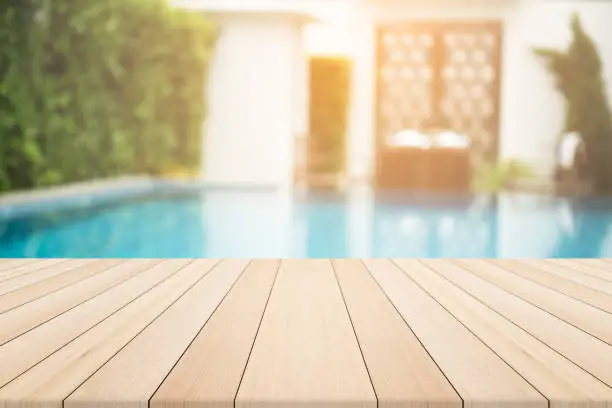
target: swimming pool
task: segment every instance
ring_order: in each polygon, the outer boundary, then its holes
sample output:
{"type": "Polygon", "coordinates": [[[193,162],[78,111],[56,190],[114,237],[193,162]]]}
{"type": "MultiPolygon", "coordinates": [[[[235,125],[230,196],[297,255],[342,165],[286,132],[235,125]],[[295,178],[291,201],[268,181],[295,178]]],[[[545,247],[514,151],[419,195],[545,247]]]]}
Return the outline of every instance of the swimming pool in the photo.
{"type": "Polygon", "coordinates": [[[430,198],[399,195],[376,195],[372,193],[290,195],[267,191],[212,190],[187,194],[159,195],[125,203],[72,210],[47,211],[40,214],[0,219],[0,257],[252,257],[256,258],[277,257],[341,258],[346,257],[547,257],[612,257],[612,205],[607,199],[581,202],[528,196],[502,196],[488,201],[476,198],[430,198]]]}

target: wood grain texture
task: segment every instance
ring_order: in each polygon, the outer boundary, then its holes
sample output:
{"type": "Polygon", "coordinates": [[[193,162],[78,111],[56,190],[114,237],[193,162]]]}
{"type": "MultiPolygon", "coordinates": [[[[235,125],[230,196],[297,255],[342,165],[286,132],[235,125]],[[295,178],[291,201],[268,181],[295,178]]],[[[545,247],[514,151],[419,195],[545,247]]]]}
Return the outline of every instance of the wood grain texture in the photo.
{"type": "Polygon", "coordinates": [[[601,309],[612,314],[612,296],[606,293],[601,291],[595,286],[588,285],[581,281],[581,277],[573,279],[576,274],[569,271],[567,276],[565,273],[557,274],[546,271],[519,261],[513,260],[500,259],[488,261],[501,267],[505,270],[527,279],[531,280],[549,288],[556,290],[564,294],[601,309]]]}
{"type": "Polygon", "coordinates": [[[17,269],[27,265],[33,265],[34,263],[44,261],[43,259],[0,259],[0,281],[5,274],[9,274],[17,269]]]}
{"type": "Polygon", "coordinates": [[[610,294],[605,291],[608,273],[612,274],[612,260],[385,260],[193,260],[189,259],[79,260],[0,260],[0,287],[7,291],[0,296],[0,408],[299,408],[316,407],[463,408],[612,408],[612,345],[604,341],[612,329],[610,294]]]}
{"type": "Polygon", "coordinates": [[[78,308],[73,309],[4,344],[0,349],[0,387],[12,380],[49,355],[67,344],[75,338],[93,327],[158,284],[173,276],[178,270],[189,264],[189,260],[170,260],[154,266],[134,279],[124,283],[103,294],[84,303],[78,308]]]}
{"type": "Polygon", "coordinates": [[[612,349],[609,345],[581,330],[559,319],[553,315],[514,295],[471,273],[474,260],[462,261],[461,265],[438,260],[422,260],[440,275],[472,295],[488,306],[552,348],[610,386],[612,386],[612,349]]]}
{"type": "Polygon", "coordinates": [[[67,260],[61,259],[43,259],[35,261],[29,260],[25,262],[20,262],[16,264],[16,267],[11,267],[5,270],[0,273],[0,283],[17,277],[41,270],[47,267],[65,262],[67,260]]]}
{"type": "MultiPolygon", "coordinates": [[[[98,371],[86,381],[64,401],[64,408],[93,407],[97,406],[110,407],[132,407],[147,408],[149,400],[167,376],[248,264],[249,260],[227,260],[220,263],[196,283],[161,315],[143,330],[98,371]]],[[[190,266],[191,272],[190,276],[196,276],[209,269],[209,261],[197,260],[190,266]]],[[[176,300],[177,296],[167,296],[176,300]]]]}
{"type": "Polygon", "coordinates": [[[37,299],[31,302],[24,304],[17,308],[0,314],[0,346],[22,334],[103,293],[128,280],[148,268],[160,263],[162,260],[144,260],[131,260],[106,270],[103,274],[99,274],[74,284],[66,288],[37,299]]]}
{"type": "Polygon", "coordinates": [[[593,276],[593,277],[608,281],[608,282],[612,283],[612,274],[609,269],[603,268],[597,266],[589,265],[588,263],[580,262],[576,260],[568,259],[553,259],[547,260],[548,264],[561,266],[575,273],[580,274],[584,274],[593,276]]]}
{"type": "MultiPolygon", "coordinates": [[[[455,317],[536,388],[549,400],[553,408],[571,407],[575,408],[600,407],[602,401],[612,401],[612,389],[593,376],[493,310],[447,280],[422,263],[414,260],[397,260],[402,270],[455,317]]],[[[442,263],[439,268],[445,267],[442,263]]]]}
{"type": "Polygon", "coordinates": [[[387,294],[405,320],[461,396],[466,407],[481,407],[492,408],[502,404],[507,407],[526,408],[524,407],[542,408],[547,407],[548,401],[525,380],[460,323],[389,260],[364,260],[366,266],[387,294]]]}
{"type": "MultiPolygon", "coordinates": [[[[63,401],[96,372],[152,322],[172,305],[184,294],[206,275],[217,262],[208,260],[192,262],[183,261],[184,265],[177,271],[177,264],[159,265],[157,269],[163,270],[163,266],[172,268],[169,278],[153,287],[134,301],[63,347],[0,389],[0,400],[6,400],[5,408],[62,407],[63,401]]],[[[126,382],[137,381],[141,376],[137,375],[126,382]]],[[[158,360],[151,358],[154,363],[158,360]]]]}
{"type": "Polygon", "coordinates": [[[577,264],[576,270],[580,271],[580,265],[595,267],[600,270],[605,272],[610,275],[612,275],[612,260],[608,259],[572,259],[573,262],[577,264]]]}
{"type": "Polygon", "coordinates": [[[23,287],[40,282],[53,277],[72,270],[79,267],[98,262],[105,262],[102,260],[94,260],[76,259],[55,263],[33,272],[23,274],[6,279],[0,283],[0,295],[6,294],[23,287]]]}
{"type": "Polygon", "coordinates": [[[39,281],[12,291],[0,296],[0,313],[2,313],[58,290],[85,279],[123,262],[124,260],[112,259],[101,260],[75,268],[45,280],[39,281]]]}
{"type": "Polygon", "coordinates": [[[206,401],[207,408],[233,407],[235,397],[267,303],[281,262],[274,260],[254,260],[249,266],[201,332],[190,346],[150,401],[150,408],[181,408],[195,401],[206,401]]]}
{"type": "Polygon", "coordinates": [[[356,260],[335,260],[333,264],[353,323],[376,394],[379,408],[396,406],[422,408],[431,407],[462,407],[461,399],[414,334],[402,319],[384,293],[360,261],[356,260]]]}
{"type": "Polygon", "coordinates": [[[521,262],[528,265],[554,275],[580,284],[612,295],[612,274],[600,270],[589,266],[585,266],[575,269],[566,264],[557,263],[561,260],[554,260],[543,262],[539,260],[526,260],[521,262]],[[587,273],[584,272],[590,269],[599,270],[599,274],[587,273]],[[610,280],[606,279],[606,275],[610,275],[610,280]]]}
{"type": "Polygon", "coordinates": [[[236,407],[277,407],[280,403],[292,406],[376,407],[376,399],[342,297],[329,260],[284,260],[282,265],[247,366],[236,400],[236,407]]]}
{"type": "MultiPolygon", "coordinates": [[[[612,314],[608,313],[583,302],[564,295],[554,290],[519,276],[514,275],[503,269],[484,260],[470,260],[469,265],[470,271],[474,274],[503,289],[512,293],[526,301],[585,331],[607,343],[612,345],[612,314]]],[[[459,260],[458,263],[465,265],[465,261],[459,260]]]]}

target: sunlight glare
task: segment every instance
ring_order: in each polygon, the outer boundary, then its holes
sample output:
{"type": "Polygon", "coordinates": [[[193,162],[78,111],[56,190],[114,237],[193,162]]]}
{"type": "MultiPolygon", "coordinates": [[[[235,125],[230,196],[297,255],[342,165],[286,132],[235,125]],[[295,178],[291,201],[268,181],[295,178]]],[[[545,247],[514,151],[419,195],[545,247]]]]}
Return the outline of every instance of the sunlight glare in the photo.
{"type": "Polygon", "coordinates": [[[305,42],[307,52],[312,55],[340,55],[345,56],[351,53],[352,40],[351,33],[350,17],[352,12],[350,3],[340,2],[327,4],[326,6],[320,5],[313,12],[320,20],[312,23],[305,27],[305,42]]]}

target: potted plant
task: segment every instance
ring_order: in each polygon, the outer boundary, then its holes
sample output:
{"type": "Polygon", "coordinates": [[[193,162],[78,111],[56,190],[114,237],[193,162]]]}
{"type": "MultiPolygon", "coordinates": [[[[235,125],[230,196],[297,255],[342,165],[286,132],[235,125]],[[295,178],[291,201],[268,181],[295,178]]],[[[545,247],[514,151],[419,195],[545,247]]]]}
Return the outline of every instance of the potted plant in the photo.
{"type": "Polygon", "coordinates": [[[533,173],[530,167],[522,162],[514,159],[510,159],[497,163],[484,161],[475,167],[473,183],[473,187],[476,192],[486,194],[496,194],[504,191],[520,189],[520,183],[533,177],[533,173]]]}

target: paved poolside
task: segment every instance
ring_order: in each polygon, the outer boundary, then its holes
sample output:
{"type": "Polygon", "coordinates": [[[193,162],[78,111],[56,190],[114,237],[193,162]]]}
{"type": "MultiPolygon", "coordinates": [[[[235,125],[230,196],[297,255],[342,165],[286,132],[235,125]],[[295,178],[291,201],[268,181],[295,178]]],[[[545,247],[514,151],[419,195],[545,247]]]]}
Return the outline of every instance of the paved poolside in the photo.
{"type": "Polygon", "coordinates": [[[74,407],[153,408],[253,406],[260,407],[374,407],[379,406],[442,407],[612,407],[612,260],[282,260],[114,260],[45,260],[0,260],[0,407],[74,407]]]}

